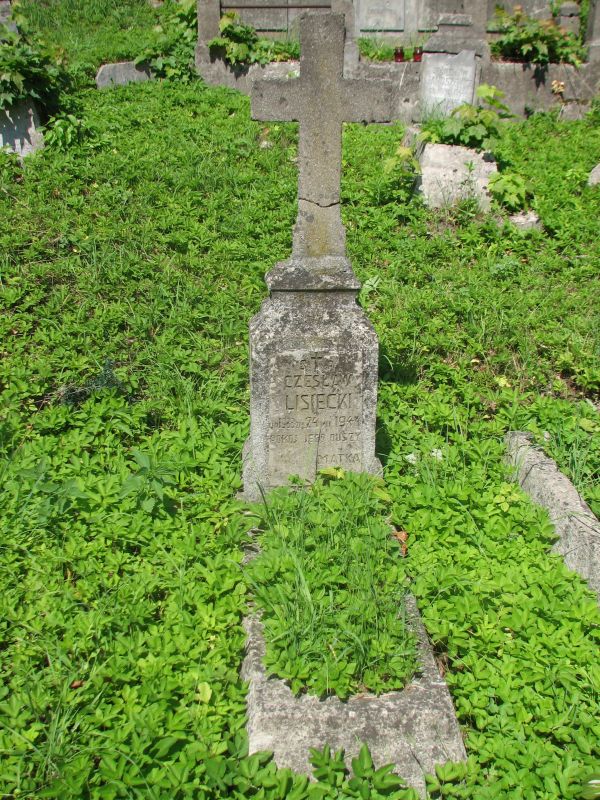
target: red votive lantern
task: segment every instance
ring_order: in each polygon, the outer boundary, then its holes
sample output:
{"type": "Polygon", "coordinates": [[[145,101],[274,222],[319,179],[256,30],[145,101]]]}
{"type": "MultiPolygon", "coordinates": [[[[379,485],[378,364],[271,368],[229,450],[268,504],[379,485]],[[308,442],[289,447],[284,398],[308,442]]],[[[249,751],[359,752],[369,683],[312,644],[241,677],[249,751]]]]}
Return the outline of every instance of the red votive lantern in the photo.
{"type": "Polygon", "coordinates": [[[404,51],[403,47],[396,47],[394,53],[394,60],[396,63],[400,63],[405,61],[405,58],[404,51]]]}
{"type": "Polygon", "coordinates": [[[423,49],[422,47],[415,47],[413,54],[413,61],[417,62],[421,62],[422,61],[423,49]]]}

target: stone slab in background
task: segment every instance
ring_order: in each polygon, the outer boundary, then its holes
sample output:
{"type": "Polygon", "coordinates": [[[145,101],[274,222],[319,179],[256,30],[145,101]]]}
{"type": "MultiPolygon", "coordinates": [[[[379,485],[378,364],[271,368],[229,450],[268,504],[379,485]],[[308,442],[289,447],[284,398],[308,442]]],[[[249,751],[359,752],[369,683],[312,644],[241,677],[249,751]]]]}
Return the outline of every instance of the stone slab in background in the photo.
{"type": "MultiPolygon", "coordinates": [[[[379,63],[360,61],[352,72],[350,76],[376,80],[380,79],[390,81],[395,85],[393,119],[401,120],[409,123],[419,119],[419,97],[421,68],[422,64],[417,62],[405,62],[399,63],[389,62],[379,63]]],[[[345,70],[345,75],[349,74],[345,70]]]]}
{"type": "Polygon", "coordinates": [[[600,184],[600,162],[592,170],[589,175],[587,182],[589,186],[595,186],[600,184]]]}
{"type": "Polygon", "coordinates": [[[295,697],[283,680],[267,677],[263,664],[265,645],[261,624],[255,616],[246,620],[247,639],[246,654],[242,669],[242,678],[250,683],[247,698],[249,747],[251,753],[263,750],[273,750],[275,762],[281,767],[288,767],[300,773],[311,774],[308,748],[329,745],[334,749],[345,748],[347,756],[356,756],[363,741],[369,745],[376,767],[393,762],[397,774],[423,794],[425,788],[424,773],[433,773],[436,765],[466,759],[466,752],[448,689],[436,666],[432,649],[420,619],[414,598],[408,596],[406,605],[410,622],[417,636],[420,672],[403,691],[387,693],[378,697],[371,695],[356,696],[343,703],[336,696],[322,700],[310,695],[295,697]]]}
{"type": "Polygon", "coordinates": [[[465,147],[427,143],[419,156],[421,174],[417,184],[417,190],[423,197],[426,205],[430,208],[444,208],[466,199],[476,199],[482,210],[489,210],[491,204],[488,187],[490,176],[497,172],[497,166],[492,158],[465,147]]]}
{"type": "Polygon", "coordinates": [[[456,55],[452,55],[436,53],[425,53],[423,57],[421,78],[420,101],[422,116],[447,116],[456,108],[465,103],[472,103],[474,98],[477,68],[475,50],[465,50],[456,55]]]}
{"type": "Polygon", "coordinates": [[[584,579],[600,599],[600,522],[580,496],[570,480],[558,470],[556,463],[539,448],[534,445],[529,434],[522,432],[509,432],[505,438],[508,462],[514,466],[516,479],[534,502],[546,508],[559,538],[552,549],[564,557],[565,564],[584,579]]]}
{"type": "Polygon", "coordinates": [[[26,156],[44,147],[43,135],[40,130],[40,122],[37,110],[34,104],[30,102],[21,102],[6,110],[0,110],[0,148],[6,146],[21,157],[26,156]]]}
{"type": "Polygon", "coordinates": [[[563,2],[560,7],[559,13],[557,21],[560,27],[565,29],[576,36],[578,36],[580,31],[580,5],[576,2],[563,2]]]}
{"type": "Polygon", "coordinates": [[[143,65],[137,65],[132,61],[103,64],[99,69],[96,78],[96,84],[98,89],[108,88],[112,86],[120,86],[131,83],[143,82],[152,79],[152,74],[148,67],[143,65]]]}
{"type": "Polygon", "coordinates": [[[11,20],[11,5],[10,0],[0,0],[0,25],[5,25],[12,31],[16,32],[17,28],[16,24],[11,20]]]}
{"type": "Polygon", "coordinates": [[[249,67],[232,67],[220,59],[215,59],[211,61],[197,61],[196,65],[199,73],[208,86],[225,86],[236,89],[246,95],[250,95],[253,82],[258,79],[269,78],[296,78],[299,74],[299,61],[277,62],[265,65],[254,64],[249,67]]]}
{"type": "MultiPolygon", "coordinates": [[[[549,0],[522,0],[518,4],[523,10],[527,16],[537,19],[549,19],[552,17],[549,0]]],[[[515,4],[514,0],[495,0],[492,7],[497,7],[501,8],[512,15],[515,4]]]]}
{"type": "Polygon", "coordinates": [[[531,64],[524,64],[509,62],[491,61],[482,65],[481,82],[501,89],[505,94],[504,102],[513,114],[522,117],[537,111],[547,111],[554,108],[559,109],[565,105],[589,103],[600,89],[600,63],[585,63],[579,68],[566,64],[550,64],[542,67],[531,64]],[[558,96],[551,88],[558,83],[564,86],[564,91],[558,96]]]}
{"type": "Polygon", "coordinates": [[[522,230],[541,229],[542,227],[539,217],[533,209],[528,211],[521,211],[509,216],[509,221],[519,229],[522,230]]]}

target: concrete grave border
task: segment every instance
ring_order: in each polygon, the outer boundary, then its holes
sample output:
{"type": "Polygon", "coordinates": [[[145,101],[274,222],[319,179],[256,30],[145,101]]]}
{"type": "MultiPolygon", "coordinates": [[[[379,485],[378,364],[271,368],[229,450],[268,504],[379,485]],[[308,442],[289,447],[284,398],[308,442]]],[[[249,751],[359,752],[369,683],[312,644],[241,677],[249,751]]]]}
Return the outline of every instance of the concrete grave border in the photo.
{"type": "Polygon", "coordinates": [[[273,751],[276,764],[310,776],[309,748],[329,745],[335,749],[344,748],[348,756],[356,756],[363,741],[369,745],[376,766],[393,762],[396,771],[408,784],[424,795],[426,773],[434,773],[435,766],[450,761],[466,761],[466,752],[448,688],[440,674],[414,598],[410,595],[405,599],[409,622],[417,637],[417,650],[421,669],[404,691],[387,693],[380,696],[358,695],[343,703],[336,696],[321,700],[311,695],[294,696],[285,681],[268,676],[263,665],[266,649],[262,624],[257,615],[246,618],[244,624],[247,633],[246,654],[240,675],[250,683],[247,698],[249,753],[266,750],[273,751]]]}
{"type": "Polygon", "coordinates": [[[95,80],[97,89],[104,89],[152,80],[154,76],[149,68],[146,64],[137,64],[133,61],[123,61],[103,64],[98,69],[95,80]]]}
{"type": "Polygon", "coordinates": [[[552,522],[559,537],[552,549],[563,556],[566,566],[579,574],[596,594],[600,604],[600,523],[567,477],[559,471],[555,461],[534,444],[530,434],[518,431],[506,433],[507,461],[513,466],[517,481],[534,502],[548,510],[552,522]]]}
{"type": "Polygon", "coordinates": [[[0,110],[0,148],[8,147],[10,151],[16,153],[20,159],[38,151],[44,147],[44,136],[40,129],[40,118],[36,104],[33,100],[18,102],[8,109],[0,110]]]}

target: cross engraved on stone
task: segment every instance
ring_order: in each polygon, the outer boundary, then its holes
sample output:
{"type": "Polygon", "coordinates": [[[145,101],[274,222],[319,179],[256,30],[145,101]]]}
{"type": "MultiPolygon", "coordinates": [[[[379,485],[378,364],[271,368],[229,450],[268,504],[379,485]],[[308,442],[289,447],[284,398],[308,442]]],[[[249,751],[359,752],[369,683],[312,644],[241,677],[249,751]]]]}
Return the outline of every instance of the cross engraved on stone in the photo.
{"type": "Polygon", "coordinates": [[[345,256],[345,233],[340,214],[341,130],[343,122],[385,122],[391,119],[393,104],[393,83],[363,79],[344,79],[343,72],[345,30],[343,14],[313,14],[302,14],[300,22],[301,57],[299,79],[258,80],[252,86],[252,116],[259,120],[300,121],[299,156],[298,216],[294,232],[293,257],[345,256]]]}

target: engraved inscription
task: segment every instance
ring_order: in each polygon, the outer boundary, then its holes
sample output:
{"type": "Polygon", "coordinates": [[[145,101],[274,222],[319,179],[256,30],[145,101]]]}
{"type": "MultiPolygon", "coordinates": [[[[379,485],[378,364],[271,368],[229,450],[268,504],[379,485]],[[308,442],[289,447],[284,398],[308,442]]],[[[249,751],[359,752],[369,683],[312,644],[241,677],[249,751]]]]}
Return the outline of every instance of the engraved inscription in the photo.
{"type": "Polygon", "coordinates": [[[461,64],[455,56],[427,54],[423,70],[422,85],[422,105],[429,112],[434,112],[444,115],[450,114],[453,109],[464,103],[472,103],[475,81],[475,63],[461,64]]]}
{"type": "Polygon", "coordinates": [[[269,470],[277,482],[285,483],[289,475],[297,475],[311,480],[318,469],[328,466],[340,466],[357,472],[363,469],[361,431],[362,405],[362,355],[360,350],[311,352],[299,350],[278,353],[272,357],[270,368],[270,415],[267,434],[269,470]]]}

